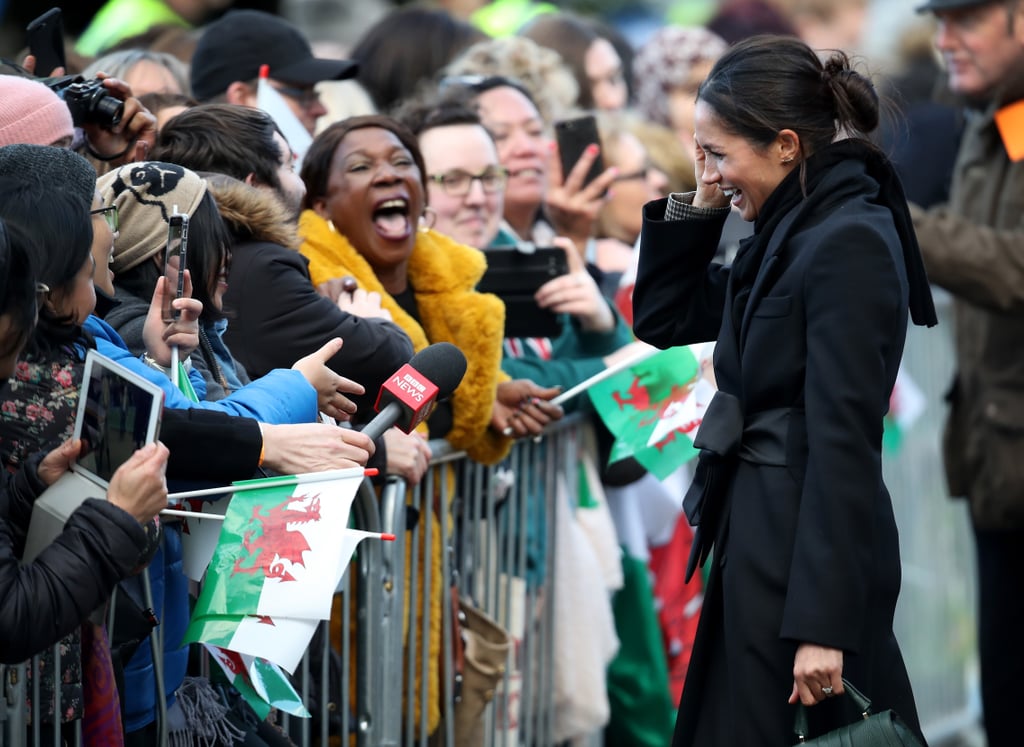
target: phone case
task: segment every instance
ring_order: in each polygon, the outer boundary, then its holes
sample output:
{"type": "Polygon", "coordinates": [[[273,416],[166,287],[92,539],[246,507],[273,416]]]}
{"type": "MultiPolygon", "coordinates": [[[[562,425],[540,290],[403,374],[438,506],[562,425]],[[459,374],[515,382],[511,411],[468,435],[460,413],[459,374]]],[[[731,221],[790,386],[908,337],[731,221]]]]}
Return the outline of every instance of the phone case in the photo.
{"type": "MultiPolygon", "coordinates": [[[[184,283],[185,279],[184,270],[187,266],[187,253],[189,218],[187,214],[176,213],[169,216],[168,237],[164,255],[164,274],[168,281],[174,289],[174,298],[181,298],[184,294],[184,283]],[[177,258],[177,270],[173,272],[170,263],[173,258],[177,258]]],[[[171,299],[168,299],[163,308],[163,318],[165,322],[172,322],[178,318],[179,312],[171,306],[171,299]]]]}
{"type": "Polygon", "coordinates": [[[32,21],[26,27],[28,51],[36,58],[35,74],[39,77],[49,77],[55,68],[66,66],[65,51],[63,33],[62,14],[60,8],[53,8],[32,21]]]}
{"type": "Polygon", "coordinates": [[[537,305],[533,295],[546,281],[569,272],[564,249],[556,248],[538,248],[531,254],[512,249],[504,250],[491,250],[486,253],[488,267],[478,285],[478,291],[496,294],[505,304],[505,337],[556,337],[561,334],[561,322],[556,314],[537,305]]]}
{"type": "MultiPolygon", "coordinates": [[[[586,148],[592,144],[601,145],[596,120],[591,114],[579,118],[557,121],[554,126],[562,168],[563,178],[567,177],[576,164],[586,148]]],[[[600,152],[584,178],[584,184],[588,184],[606,169],[600,152]]]]}

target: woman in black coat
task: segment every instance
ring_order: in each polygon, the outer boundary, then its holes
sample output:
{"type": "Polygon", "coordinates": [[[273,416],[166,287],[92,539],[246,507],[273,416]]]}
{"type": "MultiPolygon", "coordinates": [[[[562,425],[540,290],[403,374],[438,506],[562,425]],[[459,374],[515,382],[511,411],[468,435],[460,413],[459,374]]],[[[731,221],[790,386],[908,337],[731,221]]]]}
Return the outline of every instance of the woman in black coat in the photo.
{"type": "Polygon", "coordinates": [[[696,126],[698,190],[646,205],[634,305],[637,337],[663,348],[718,338],[714,362],[719,391],[707,412],[696,443],[702,450],[697,475],[683,505],[697,529],[689,572],[715,548],[697,639],[677,719],[674,746],[771,747],[791,744],[797,700],[808,706],[815,734],[850,721],[841,679],[845,677],[882,709],[893,707],[916,732],[920,730],[910,684],[891,625],[901,580],[897,530],[880,468],[883,421],[903,350],[909,309],[915,323],[935,325],[935,314],[902,190],[888,162],[864,137],[878,125],[878,99],[872,85],[837,52],[824,65],[802,41],[780,37],[759,37],[736,45],[719,60],[698,92],[696,126]],[[711,263],[730,204],[755,226],[730,267],[711,263]]]}

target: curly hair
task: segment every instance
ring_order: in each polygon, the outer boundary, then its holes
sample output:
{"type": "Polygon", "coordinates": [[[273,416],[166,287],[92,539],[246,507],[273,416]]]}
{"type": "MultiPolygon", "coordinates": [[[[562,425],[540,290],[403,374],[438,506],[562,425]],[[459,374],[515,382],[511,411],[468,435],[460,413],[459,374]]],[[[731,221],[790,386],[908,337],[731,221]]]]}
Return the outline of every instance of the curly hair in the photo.
{"type": "Polygon", "coordinates": [[[450,76],[483,75],[505,76],[521,82],[529,91],[544,121],[548,124],[568,116],[574,111],[579,95],[579,87],[574,76],[557,53],[522,37],[506,37],[484,41],[474,44],[448,66],[445,73],[450,76]]]}

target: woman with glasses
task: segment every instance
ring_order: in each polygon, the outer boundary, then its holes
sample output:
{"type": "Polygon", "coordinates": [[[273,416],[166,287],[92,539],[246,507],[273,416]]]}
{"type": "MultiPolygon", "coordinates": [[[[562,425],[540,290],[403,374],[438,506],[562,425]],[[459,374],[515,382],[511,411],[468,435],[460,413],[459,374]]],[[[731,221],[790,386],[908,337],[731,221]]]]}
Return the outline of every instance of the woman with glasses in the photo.
{"type": "MultiPolygon", "coordinates": [[[[470,105],[459,97],[466,95],[455,91],[437,101],[427,100],[407,107],[402,116],[418,136],[428,175],[429,210],[436,214],[435,229],[471,246],[491,251],[515,251],[516,239],[500,228],[508,171],[500,164],[494,140],[470,105]]],[[[505,339],[502,369],[514,378],[527,378],[546,386],[570,387],[603,369],[609,362],[607,358],[632,340],[629,330],[608,305],[572,244],[557,240],[565,251],[571,272],[547,282],[536,293],[537,304],[562,315],[562,333],[556,338],[505,339]]]]}

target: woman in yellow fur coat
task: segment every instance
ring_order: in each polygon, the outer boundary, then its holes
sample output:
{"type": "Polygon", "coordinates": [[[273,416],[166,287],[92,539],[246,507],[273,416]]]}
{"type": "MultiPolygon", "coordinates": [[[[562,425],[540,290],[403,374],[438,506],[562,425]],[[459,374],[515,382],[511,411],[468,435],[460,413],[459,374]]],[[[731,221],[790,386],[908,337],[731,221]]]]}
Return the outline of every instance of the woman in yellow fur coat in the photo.
{"type": "MultiPolygon", "coordinates": [[[[559,389],[544,389],[527,380],[511,380],[500,371],[504,325],[504,306],[497,297],[474,290],[486,267],[483,253],[419,225],[426,210],[426,172],[415,136],[392,118],[372,115],[337,122],[316,137],[305,158],[301,174],[307,190],[299,228],[314,285],[345,276],[354,277],[362,290],[381,294],[381,304],[410,337],[417,352],[432,343],[444,341],[457,345],[467,357],[467,373],[449,402],[441,404],[428,422],[429,438],[443,438],[478,462],[493,465],[507,454],[512,437],[538,434],[548,422],[561,416],[561,409],[549,402],[559,389]]],[[[430,660],[435,663],[440,646],[440,548],[435,546],[431,613],[430,660]]],[[[432,732],[440,719],[436,664],[431,664],[427,728],[432,732]]]]}

